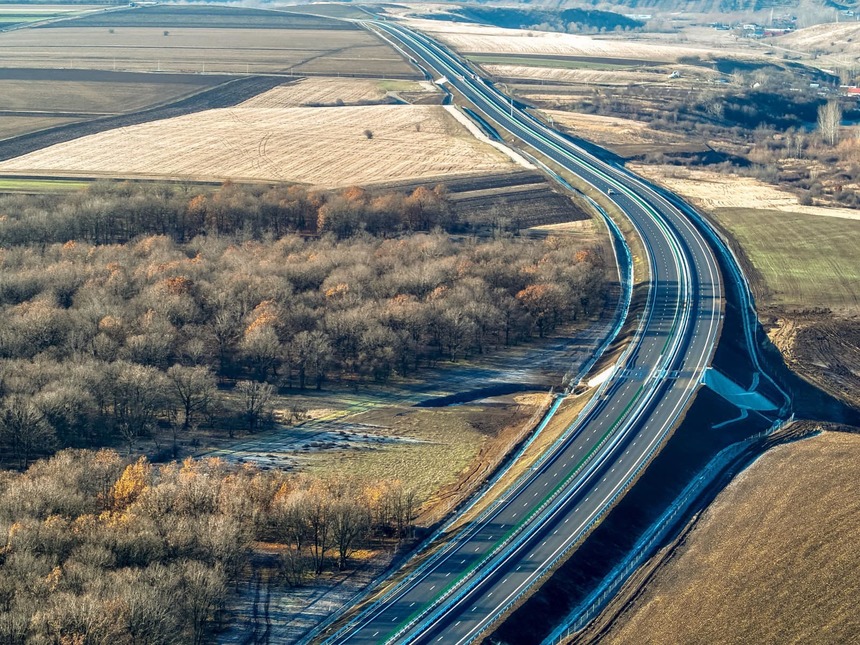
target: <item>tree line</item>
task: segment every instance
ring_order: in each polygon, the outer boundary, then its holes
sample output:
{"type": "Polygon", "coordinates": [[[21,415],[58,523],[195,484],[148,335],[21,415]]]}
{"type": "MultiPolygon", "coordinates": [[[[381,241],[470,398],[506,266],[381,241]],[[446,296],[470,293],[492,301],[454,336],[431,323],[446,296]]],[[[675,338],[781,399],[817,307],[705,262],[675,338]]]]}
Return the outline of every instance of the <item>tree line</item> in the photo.
{"type": "Polygon", "coordinates": [[[295,584],[328,568],[346,568],[356,550],[382,538],[399,539],[407,535],[415,512],[414,495],[396,482],[349,481],[261,471],[248,466],[236,470],[215,459],[152,466],[144,458],[129,464],[112,451],[68,450],[33,465],[24,473],[0,472],[0,642],[12,645],[28,643],[86,643],[90,644],[206,643],[223,619],[226,599],[242,574],[251,566],[252,544],[262,541],[281,546],[273,575],[284,584],[295,584]]]}
{"type": "Polygon", "coordinates": [[[161,427],[178,434],[217,418],[222,428],[254,430],[265,420],[268,403],[277,388],[321,388],[328,380],[349,383],[385,381],[443,360],[458,360],[543,335],[603,306],[604,261],[598,249],[586,247],[574,238],[474,240],[440,233],[377,237],[364,233],[342,240],[330,234],[317,238],[289,235],[267,242],[228,236],[199,236],[183,244],[165,236],[148,236],[123,244],[64,243],[6,246],[0,254],[0,446],[23,467],[34,457],[60,447],[90,447],[124,442],[130,449],[161,427]],[[225,397],[225,388],[234,388],[240,396],[225,397]]]}
{"type": "Polygon", "coordinates": [[[276,184],[272,186],[238,185],[228,181],[219,187],[209,190],[183,183],[97,182],[84,190],[63,195],[8,195],[0,198],[0,245],[65,242],[72,240],[101,244],[124,243],[141,236],[162,235],[183,243],[199,236],[240,236],[247,239],[278,238],[289,233],[312,235],[331,233],[342,239],[362,231],[377,235],[393,236],[405,232],[430,231],[438,227],[450,232],[465,232],[472,224],[460,219],[449,202],[444,185],[433,188],[419,187],[409,192],[387,190],[373,192],[357,186],[334,192],[310,191],[305,187],[276,184]]]}

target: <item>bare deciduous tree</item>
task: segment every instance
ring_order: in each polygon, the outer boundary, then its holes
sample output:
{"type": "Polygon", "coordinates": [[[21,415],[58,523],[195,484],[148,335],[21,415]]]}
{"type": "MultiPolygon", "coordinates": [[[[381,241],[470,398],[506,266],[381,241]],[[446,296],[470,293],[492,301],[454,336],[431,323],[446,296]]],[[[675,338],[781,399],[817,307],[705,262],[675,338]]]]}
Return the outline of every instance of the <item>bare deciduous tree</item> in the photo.
{"type": "Polygon", "coordinates": [[[273,393],[273,388],[270,384],[247,380],[238,382],[235,389],[241,398],[243,412],[248,425],[248,429],[252,432],[256,430],[261,420],[265,415],[268,409],[270,400],[273,393]]]}
{"type": "Polygon", "coordinates": [[[842,117],[842,110],[841,106],[837,100],[831,100],[818,108],[818,127],[824,141],[831,146],[835,146],[838,142],[839,138],[839,133],[842,117]]]}

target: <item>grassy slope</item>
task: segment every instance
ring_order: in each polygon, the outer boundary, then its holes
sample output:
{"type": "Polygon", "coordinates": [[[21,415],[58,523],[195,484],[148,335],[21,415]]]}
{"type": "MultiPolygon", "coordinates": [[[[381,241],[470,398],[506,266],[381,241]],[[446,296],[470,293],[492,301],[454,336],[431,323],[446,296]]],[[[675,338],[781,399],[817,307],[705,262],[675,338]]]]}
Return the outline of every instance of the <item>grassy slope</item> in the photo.
{"type": "Polygon", "coordinates": [[[716,218],[738,241],[764,280],[769,291],[767,300],[772,304],[793,308],[827,307],[835,309],[856,308],[860,305],[860,265],[857,260],[860,243],[860,221],[765,210],[745,209],[719,209],[714,212],[716,218]]]}
{"type": "Polygon", "coordinates": [[[855,642],[860,631],[860,615],[855,608],[860,584],[854,574],[860,566],[860,498],[856,494],[860,473],[860,436],[828,433],[807,441],[781,446],[765,455],[721,494],[679,550],[602,642],[611,643],[842,643],[855,642]]]}

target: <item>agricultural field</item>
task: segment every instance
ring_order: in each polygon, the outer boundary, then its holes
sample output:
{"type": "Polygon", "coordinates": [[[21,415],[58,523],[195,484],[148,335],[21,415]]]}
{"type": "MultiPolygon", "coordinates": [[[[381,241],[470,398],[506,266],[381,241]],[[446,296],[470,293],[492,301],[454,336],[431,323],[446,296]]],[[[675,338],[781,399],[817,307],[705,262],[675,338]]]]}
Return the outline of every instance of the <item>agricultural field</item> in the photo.
{"type": "Polygon", "coordinates": [[[754,209],[718,209],[711,212],[716,220],[730,232],[744,250],[767,289],[763,304],[776,306],[789,311],[800,311],[818,307],[844,314],[860,314],[860,266],[857,262],[857,250],[860,246],[860,221],[833,217],[823,218],[801,213],[754,209]]]}
{"type": "Polygon", "coordinates": [[[20,30],[0,34],[0,67],[95,69],[156,72],[203,73],[303,73],[381,77],[420,78],[415,70],[396,52],[375,36],[351,24],[325,18],[271,11],[217,7],[156,6],[130,9],[88,15],[74,20],[57,22],[37,28],[20,30]]]}
{"type": "Polygon", "coordinates": [[[859,567],[857,545],[860,541],[860,498],[855,494],[860,473],[860,435],[829,432],[807,440],[776,447],[767,453],[724,490],[635,598],[604,634],[588,635],[576,641],[619,644],[675,642],[842,643],[855,642],[860,628],[860,614],[856,611],[857,579],[851,573],[859,567]]]}
{"type": "Polygon", "coordinates": [[[215,75],[122,73],[105,71],[17,69],[0,69],[0,114],[8,112],[23,112],[41,115],[83,114],[100,116],[135,111],[156,104],[163,103],[217,84],[226,82],[229,78],[215,75]],[[61,103],[56,100],[57,96],[63,96],[61,103]]]}
{"type": "Polygon", "coordinates": [[[77,122],[80,119],[68,117],[61,117],[30,115],[24,116],[12,116],[0,114],[0,140],[61,125],[77,122]]]}
{"type": "Polygon", "coordinates": [[[385,74],[412,78],[416,73],[398,54],[365,31],[296,29],[188,28],[127,27],[109,28],[63,26],[50,29],[29,29],[0,34],[0,65],[7,67],[35,67],[193,73],[305,73],[363,75],[376,77],[385,74]]]}
{"type": "Polygon", "coordinates": [[[59,144],[0,163],[0,172],[56,176],[165,177],[207,180],[218,179],[286,181],[325,186],[343,186],[466,173],[477,174],[510,170],[515,167],[502,153],[477,141],[439,106],[381,106],[317,108],[234,108],[214,110],[104,132],[59,144]]]}
{"type": "Polygon", "coordinates": [[[477,25],[429,20],[411,19],[410,24],[439,38],[460,52],[491,54],[584,57],[607,60],[620,59],[662,62],[676,61],[680,57],[693,55],[706,56],[718,50],[686,44],[651,43],[635,41],[629,38],[622,40],[614,40],[574,34],[507,29],[477,25]]]}
{"type": "MultiPolygon", "coordinates": [[[[821,217],[831,217],[860,220],[860,210],[848,208],[800,204],[797,195],[752,178],[695,168],[684,168],[660,165],[630,164],[631,169],[660,183],[682,195],[696,205],[708,211],[716,209],[739,209],[770,210],[803,214],[821,217]]],[[[588,115],[570,116],[574,120],[608,121],[611,117],[592,117],[588,115]]]]}
{"type": "Polygon", "coordinates": [[[811,26],[776,38],[772,41],[779,47],[795,51],[800,51],[808,53],[817,52],[821,54],[840,54],[857,55],[860,51],[860,25],[856,22],[846,22],[842,23],[830,23],[811,26]]]}
{"type": "Polygon", "coordinates": [[[637,156],[653,150],[658,147],[662,150],[678,150],[701,149],[701,144],[695,145],[683,136],[653,129],[647,123],[629,119],[556,110],[542,110],[543,114],[570,134],[592,141],[623,156],[637,156]]]}
{"type": "Polygon", "coordinates": [[[313,77],[309,77],[288,85],[279,86],[246,101],[238,106],[244,108],[272,108],[362,105],[395,101],[395,95],[402,93],[437,94],[435,88],[426,86],[418,82],[408,81],[385,81],[365,79],[313,77]]]}
{"type": "Polygon", "coordinates": [[[58,18],[66,17],[85,12],[104,9],[104,5],[87,5],[13,4],[0,4],[0,31],[7,29],[58,18]]]}
{"type": "Polygon", "coordinates": [[[93,70],[72,70],[0,68],[0,140],[76,123],[84,122],[108,116],[130,113],[182,99],[232,79],[218,75],[166,74],[161,75],[93,70]],[[63,96],[62,102],[55,101],[57,96],[63,96]]]}

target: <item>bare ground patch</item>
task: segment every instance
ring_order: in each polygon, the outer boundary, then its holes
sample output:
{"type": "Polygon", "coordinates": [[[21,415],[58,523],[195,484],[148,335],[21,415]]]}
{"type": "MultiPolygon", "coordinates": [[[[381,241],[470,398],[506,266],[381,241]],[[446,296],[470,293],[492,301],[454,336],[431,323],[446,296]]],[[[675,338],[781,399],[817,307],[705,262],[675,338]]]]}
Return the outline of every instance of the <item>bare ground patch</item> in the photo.
{"type": "Polygon", "coordinates": [[[570,69],[547,67],[534,67],[523,65],[483,64],[483,68],[493,76],[530,81],[551,81],[569,83],[585,83],[615,86],[614,85],[624,86],[632,82],[657,82],[665,80],[666,74],[650,71],[646,69],[634,71],[609,71],[589,69],[570,69]]]}
{"type": "Polygon", "coordinates": [[[860,629],[860,615],[854,610],[859,585],[851,572],[856,570],[860,535],[860,500],[856,493],[860,470],[860,436],[827,432],[815,438],[774,448],[734,481],[707,510],[683,543],[624,613],[601,638],[600,642],[614,643],[773,642],[854,642],[860,629]]]}
{"type": "Polygon", "coordinates": [[[854,406],[860,405],[860,353],[857,348],[860,340],[860,273],[857,269],[856,250],[860,240],[860,210],[798,205],[794,195],[749,178],[734,177],[706,171],[637,165],[635,170],[666,185],[709,213],[713,220],[733,239],[756,296],[760,317],[770,337],[791,368],[819,387],[854,406]]]}
{"type": "Polygon", "coordinates": [[[239,107],[248,108],[280,108],[324,105],[373,103],[380,102],[386,97],[386,93],[377,81],[361,79],[317,77],[302,79],[293,84],[277,87],[242,103],[239,107]]]}
{"type": "Polygon", "coordinates": [[[410,19],[410,23],[420,30],[431,33],[459,51],[469,52],[556,55],[674,61],[684,55],[705,55],[713,51],[706,48],[683,44],[636,42],[629,39],[621,41],[600,39],[587,36],[554,32],[529,31],[441,21],[410,19]]]}
{"type": "Polygon", "coordinates": [[[773,210],[819,216],[860,220],[860,210],[848,208],[801,205],[796,195],[788,191],[777,188],[756,179],[706,170],[663,165],[630,164],[631,170],[667,186],[671,190],[681,195],[696,205],[707,210],[726,208],[739,208],[773,210]]]}
{"type": "Polygon", "coordinates": [[[476,141],[438,106],[368,106],[319,109],[307,108],[238,108],[213,110],[105,132],[60,144],[0,164],[0,172],[13,173],[127,177],[180,177],[192,179],[237,179],[290,181],[329,186],[367,184],[403,179],[439,176],[451,173],[482,173],[512,169],[513,165],[499,152],[476,141]]]}

